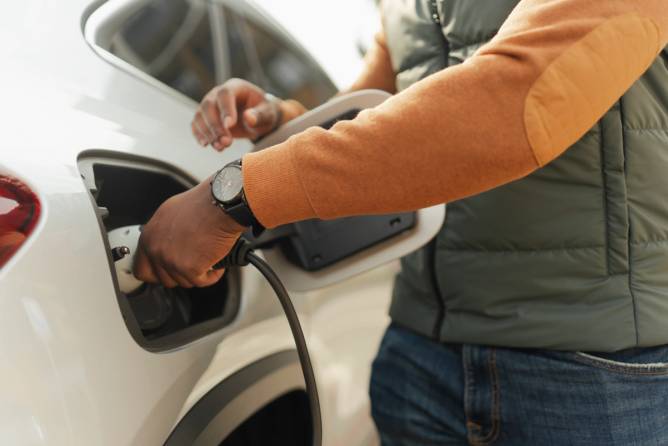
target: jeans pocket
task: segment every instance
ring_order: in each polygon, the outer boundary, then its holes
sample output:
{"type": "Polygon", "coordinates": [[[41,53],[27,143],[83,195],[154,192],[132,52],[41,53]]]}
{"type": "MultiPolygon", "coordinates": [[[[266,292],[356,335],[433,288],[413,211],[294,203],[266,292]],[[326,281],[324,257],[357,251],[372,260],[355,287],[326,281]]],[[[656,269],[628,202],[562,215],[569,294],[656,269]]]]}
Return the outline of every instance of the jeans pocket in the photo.
{"type": "Polygon", "coordinates": [[[595,354],[587,352],[574,352],[572,358],[578,362],[587,365],[597,368],[613,372],[631,375],[637,375],[641,376],[646,375],[668,375],[668,362],[661,361],[653,362],[642,361],[632,357],[617,358],[612,354],[595,354]]]}

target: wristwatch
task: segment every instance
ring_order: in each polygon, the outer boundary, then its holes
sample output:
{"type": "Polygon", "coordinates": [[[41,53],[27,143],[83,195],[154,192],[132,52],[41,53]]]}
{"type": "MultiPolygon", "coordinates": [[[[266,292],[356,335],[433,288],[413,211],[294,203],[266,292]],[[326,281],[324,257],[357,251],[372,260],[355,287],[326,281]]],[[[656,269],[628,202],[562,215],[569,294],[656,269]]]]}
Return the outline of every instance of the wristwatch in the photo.
{"type": "Polygon", "coordinates": [[[251,227],[255,236],[257,236],[265,229],[255,217],[248,204],[244,193],[241,160],[239,159],[228,164],[218,171],[214,176],[210,184],[214,204],[220,207],[224,212],[241,225],[245,227],[251,227]]]}

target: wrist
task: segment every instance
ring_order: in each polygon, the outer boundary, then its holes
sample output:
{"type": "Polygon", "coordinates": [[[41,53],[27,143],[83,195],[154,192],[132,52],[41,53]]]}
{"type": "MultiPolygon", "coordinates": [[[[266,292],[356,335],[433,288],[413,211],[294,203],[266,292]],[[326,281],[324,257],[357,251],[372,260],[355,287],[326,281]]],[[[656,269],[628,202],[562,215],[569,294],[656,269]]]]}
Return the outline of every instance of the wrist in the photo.
{"type": "Polygon", "coordinates": [[[223,213],[243,228],[252,228],[254,234],[257,236],[263,232],[264,228],[256,218],[247,201],[244,186],[242,164],[242,160],[240,159],[227,164],[214,175],[210,183],[210,190],[213,204],[220,208],[221,212],[223,213]]]}
{"type": "Polygon", "coordinates": [[[290,149],[285,142],[261,151],[246,154],[243,159],[244,187],[246,198],[257,220],[265,227],[272,228],[284,224],[318,217],[311,205],[292,160],[290,149]]]}
{"type": "Polygon", "coordinates": [[[287,100],[283,100],[279,99],[277,104],[280,110],[281,119],[278,125],[279,127],[284,124],[304,114],[308,110],[300,102],[291,99],[287,100]]]}
{"type": "Polygon", "coordinates": [[[248,227],[243,226],[222,210],[211,196],[210,184],[214,176],[213,175],[201,183],[197,186],[198,191],[198,195],[203,203],[213,212],[215,212],[216,218],[215,217],[216,224],[215,230],[218,231],[223,235],[239,235],[247,231],[248,227]]]}
{"type": "Polygon", "coordinates": [[[248,231],[249,227],[244,226],[239,223],[230,216],[223,211],[217,208],[222,217],[221,222],[220,229],[227,234],[232,234],[239,235],[248,231]]]}

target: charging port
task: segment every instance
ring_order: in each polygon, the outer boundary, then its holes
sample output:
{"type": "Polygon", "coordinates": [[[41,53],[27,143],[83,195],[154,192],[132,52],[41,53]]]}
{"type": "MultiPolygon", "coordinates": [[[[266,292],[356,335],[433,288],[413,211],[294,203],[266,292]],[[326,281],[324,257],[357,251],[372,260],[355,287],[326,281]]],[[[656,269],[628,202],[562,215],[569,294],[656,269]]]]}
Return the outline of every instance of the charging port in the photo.
{"type": "MultiPolygon", "coordinates": [[[[146,284],[129,294],[124,294],[117,288],[119,303],[129,329],[139,344],[150,350],[161,350],[181,345],[226,326],[236,317],[239,307],[239,275],[236,269],[230,268],[219,282],[209,287],[186,289],[182,288],[166,289],[160,285],[146,284]]],[[[193,180],[169,167],[142,159],[115,159],[96,156],[80,158],[79,168],[99,210],[100,224],[106,233],[121,227],[145,224],[161,204],[170,197],[186,190],[195,184],[193,180]]],[[[111,261],[110,274],[117,276],[111,261]]]]}

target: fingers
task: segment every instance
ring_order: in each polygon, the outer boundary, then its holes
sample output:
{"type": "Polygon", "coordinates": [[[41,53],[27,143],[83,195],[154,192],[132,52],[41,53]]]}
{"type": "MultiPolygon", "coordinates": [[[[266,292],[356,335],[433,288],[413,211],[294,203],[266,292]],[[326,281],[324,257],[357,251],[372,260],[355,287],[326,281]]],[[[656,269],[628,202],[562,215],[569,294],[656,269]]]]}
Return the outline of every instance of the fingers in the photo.
{"type": "Polygon", "coordinates": [[[160,282],[164,287],[169,288],[174,288],[179,285],[177,281],[168,273],[165,270],[159,266],[154,265],[154,270],[160,282]]]}
{"type": "Polygon", "coordinates": [[[236,125],[238,120],[236,98],[234,93],[229,89],[224,86],[217,92],[216,101],[219,111],[225,133],[219,142],[225,147],[229,146],[232,142],[232,138],[231,129],[236,125]]]}
{"type": "Polygon", "coordinates": [[[192,288],[194,284],[177,271],[175,267],[171,265],[167,266],[158,263],[155,256],[148,256],[144,250],[143,246],[141,242],[137,249],[137,253],[134,260],[133,273],[136,278],[144,282],[153,283],[160,283],[167,288],[173,288],[179,286],[185,288],[192,288]]]}
{"type": "Polygon", "coordinates": [[[203,114],[201,110],[198,110],[195,115],[195,118],[191,124],[191,128],[195,136],[203,147],[211,143],[214,139],[214,135],[210,130],[205,119],[203,114]]]}
{"type": "Polygon", "coordinates": [[[185,288],[209,286],[217,282],[223,276],[223,271],[210,271],[215,263],[227,255],[245,228],[211,204],[210,187],[209,181],[205,180],[187,191],[169,198],[157,209],[149,221],[143,226],[136,251],[134,270],[137,279],[149,282],[160,282],[166,287],[181,287],[185,288]]]}
{"type": "Polygon", "coordinates": [[[179,272],[176,265],[163,266],[153,262],[151,257],[147,256],[143,248],[138,248],[134,261],[133,272],[136,278],[144,282],[151,283],[159,283],[168,288],[180,287],[184,288],[203,287],[211,286],[219,281],[224,274],[224,270],[209,270],[203,273],[200,273],[194,270],[179,272]]]}
{"type": "Polygon", "coordinates": [[[256,106],[245,111],[244,114],[244,121],[247,127],[254,129],[272,128],[275,126],[278,116],[276,104],[268,101],[264,101],[256,106]]]}
{"type": "Polygon", "coordinates": [[[215,149],[220,151],[232,144],[234,138],[253,138],[266,133],[274,127],[279,115],[276,103],[266,100],[264,90],[244,80],[234,78],[213,89],[205,96],[200,105],[191,124],[191,131],[201,146],[211,145],[215,149]]]}
{"type": "Polygon", "coordinates": [[[217,100],[211,100],[205,99],[202,103],[200,108],[204,120],[212,137],[210,142],[216,150],[221,150],[224,148],[219,140],[224,136],[229,138],[231,144],[231,136],[226,128],[224,128],[221,117],[221,111],[219,108],[217,100]]]}
{"type": "Polygon", "coordinates": [[[176,281],[168,271],[164,268],[162,264],[157,261],[158,257],[154,255],[150,255],[146,257],[150,264],[152,271],[157,279],[157,281],[167,288],[173,288],[179,285],[177,279],[176,281]]]}
{"type": "MultiPolygon", "coordinates": [[[[178,286],[184,288],[192,288],[194,285],[192,281],[179,271],[175,265],[164,265],[162,269],[163,269],[164,273],[175,282],[174,286],[178,286]]],[[[161,282],[166,286],[170,288],[165,282],[161,282]]]]}
{"type": "Polygon", "coordinates": [[[209,138],[201,128],[197,121],[199,116],[196,114],[195,119],[191,123],[191,130],[196,139],[201,146],[204,147],[208,144],[209,138]]]}
{"type": "Polygon", "coordinates": [[[206,97],[199,106],[191,125],[191,130],[198,142],[203,147],[210,144],[217,150],[221,150],[224,148],[219,139],[226,138],[230,141],[223,141],[229,145],[232,140],[228,127],[224,126],[218,102],[215,98],[211,99],[206,97]]]}
{"type": "Polygon", "coordinates": [[[191,131],[201,146],[205,146],[211,144],[215,149],[219,151],[230,145],[233,141],[233,137],[230,129],[236,125],[237,121],[237,108],[236,103],[237,99],[235,93],[224,85],[214,90],[207,95],[200,105],[191,124],[191,131]]]}
{"type": "Polygon", "coordinates": [[[139,280],[145,282],[151,283],[155,283],[160,282],[148,258],[142,248],[138,247],[134,260],[134,262],[132,270],[135,277],[139,280]]]}
{"type": "Polygon", "coordinates": [[[203,273],[199,273],[192,269],[187,271],[178,271],[176,265],[165,267],[153,267],[153,268],[164,287],[171,288],[178,286],[184,288],[203,287],[207,287],[217,283],[224,274],[224,270],[210,270],[203,273]]]}
{"type": "Polygon", "coordinates": [[[216,283],[221,279],[225,272],[222,268],[218,270],[210,270],[199,276],[193,279],[195,286],[200,287],[205,287],[210,286],[216,283]]]}

